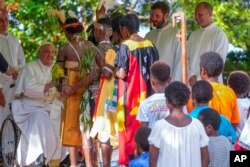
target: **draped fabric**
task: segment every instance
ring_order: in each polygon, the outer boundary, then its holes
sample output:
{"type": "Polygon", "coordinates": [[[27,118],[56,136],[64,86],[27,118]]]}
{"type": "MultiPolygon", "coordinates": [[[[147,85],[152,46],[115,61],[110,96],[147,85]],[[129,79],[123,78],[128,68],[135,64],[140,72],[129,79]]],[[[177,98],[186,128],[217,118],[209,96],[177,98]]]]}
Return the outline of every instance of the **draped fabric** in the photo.
{"type": "MultiPolygon", "coordinates": [[[[81,135],[79,118],[80,114],[80,105],[82,97],[82,92],[85,91],[81,88],[82,89],[79,89],[74,93],[68,96],[65,103],[65,112],[62,120],[62,144],[65,146],[77,147],[81,147],[82,145],[82,140],[81,135]]],[[[81,77],[80,74],[80,70],[75,70],[67,69],[68,74],[67,79],[69,85],[73,85],[80,81],[81,77]]]]}
{"type": "MultiPolygon", "coordinates": [[[[106,103],[109,98],[113,98],[113,94],[115,87],[115,78],[113,77],[109,78],[111,79],[106,79],[102,73],[102,75],[100,81],[99,93],[98,94],[96,101],[94,116],[94,122],[90,135],[91,137],[95,137],[98,132],[98,140],[104,143],[106,143],[110,138],[110,144],[115,147],[119,146],[118,145],[118,140],[117,119],[117,113],[112,111],[111,111],[109,107],[105,112],[105,107],[106,103]]],[[[113,49],[109,49],[106,53],[105,58],[105,63],[114,66],[114,63],[116,55],[115,51],[113,49]]]]}
{"type": "Polygon", "coordinates": [[[155,61],[159,59],[158,53],[156,49],[149,40],[140,41],[126,40],[121,46],[117,56],[117,69],[123,68],[126,72],[126,79],[118,79],[118,109],[117,116],[119,135],[119,164],[123,164],[127,165],[129,161],[129,156],[134,154],[135,147],[134,138],[136,131],[140,125],[136,118],[137,113],[140,102],[146,98],[151,94],[152,90],[150,84],[150,79],[149,75],[150,69],[150,65],[155,61]]]}

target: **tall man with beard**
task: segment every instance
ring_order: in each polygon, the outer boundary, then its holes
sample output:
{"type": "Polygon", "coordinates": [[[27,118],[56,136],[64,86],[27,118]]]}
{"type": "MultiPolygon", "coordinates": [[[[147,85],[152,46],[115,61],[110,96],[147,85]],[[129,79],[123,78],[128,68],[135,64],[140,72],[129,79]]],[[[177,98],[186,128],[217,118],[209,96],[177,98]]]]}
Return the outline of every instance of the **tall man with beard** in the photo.
{"type": "Polygon", "coordinates": [[[163,61],[169,65],[171,70],[170,76],[172,77],[172,80],[181,80],[181,73],[177,74],[177,69],[179,68],[180,56],[181,56],[179,47],[180,43],[176,37],[178,30],[177,28],[173,28],[171,24],[169,23],[168,22],[168,17],[170,13],[170,9],[169,5],[165,2],[160,1],[155,3],[151,6],[151,10],[150,21],[156,29],[153,30],[147,33],[145,37],[146,38],[148,39],[155,45],[159,52],[159,57],[161,61],[163,61]]]}

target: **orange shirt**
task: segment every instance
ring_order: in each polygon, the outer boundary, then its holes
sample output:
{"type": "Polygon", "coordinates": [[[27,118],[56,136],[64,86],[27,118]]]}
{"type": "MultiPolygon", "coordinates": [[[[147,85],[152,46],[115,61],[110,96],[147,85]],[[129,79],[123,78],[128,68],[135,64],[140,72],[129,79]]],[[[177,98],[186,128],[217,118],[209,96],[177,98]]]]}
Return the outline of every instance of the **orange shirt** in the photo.
{"type": "Polygon", "coordinates": [[[192,101],[192,98],[191,95],[186,105],[188,113],[189,113],[195,108],[192,101]]]}
{"type": "Polygon", "coordinates": [[[209,102],[209,106],[213,108],[221,114],[225,116],[230,122],[236,124],[240,122],[239,112],[238,109],[237,102],[237,98],[233,90],[229,87],[223,84],[215,82],[210,82],[213,88],[213,97],[211,101],[209,102]]]}

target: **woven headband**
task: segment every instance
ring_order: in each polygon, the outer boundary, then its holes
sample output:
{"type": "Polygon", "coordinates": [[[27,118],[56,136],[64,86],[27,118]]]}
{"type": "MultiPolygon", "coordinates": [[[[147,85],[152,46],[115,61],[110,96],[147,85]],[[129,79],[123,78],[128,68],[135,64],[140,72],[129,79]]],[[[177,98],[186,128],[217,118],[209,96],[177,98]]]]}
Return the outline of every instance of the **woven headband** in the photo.
{"type": "Polygon", "coordinates": [[[75,27],[79,27],[79,26],[83,28],[83,27],[82,23],[78,22],[75,23],[67,24],[63,26],[64,29],[69,28],[75,27]]]}

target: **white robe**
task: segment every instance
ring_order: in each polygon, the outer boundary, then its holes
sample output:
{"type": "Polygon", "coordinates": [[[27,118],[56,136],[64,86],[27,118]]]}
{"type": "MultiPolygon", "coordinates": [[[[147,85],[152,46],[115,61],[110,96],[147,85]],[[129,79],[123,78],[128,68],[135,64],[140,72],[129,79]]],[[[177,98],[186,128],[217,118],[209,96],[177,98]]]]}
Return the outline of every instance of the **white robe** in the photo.
{"type": "MultiPolygon", "coordinates": [[[[0,34],[0,51],[5,59],[8,63],[10,65],[16,68],[18,68],[22,67],[25,63],[25,58],[23,50],[18,40],[13,36],[8,34],[9,35],[4,35],[0,34]]],[[[13,95],[15,88],[14,86],[15,82],[12,78],[12,77],[6,75],[0,72],[0,89],[2,88],[3,93],[5,97],[6,103],[5,107],[1,107],[0,105],[0,127],[1,127],[3,122],[10,113],[9,107],[9,103],[11,103],[13,96],[13,95]],[[11,87],[10,89],[10,85],[14,85],[11,87]]]]}
{"type": "Polygon", "coordinates": [[[178,64],[181,60],[180,43],[176,37],[178,30],[177,28],[173,28],[171,24],[169,24],[167,25],[161,29],[155,29],[151,31],[146,34],[145,38],[150,40],[155,46],[158,49],[160,60],[163,61],[169,65],[171,70],[171,74],[172,80],[181,80],[181,76],[183,75],[177,73],[177,68],[181,68],[178,64]]]}
{"type": "Polygon", "coordinates": [[[59,145],[58,135],[55,130],[52,119],[50,117],[50,113],[52,106],[52,102],[54,98],[54,91],[44,94],[44,88],[47,83],[51,81],[51,68],[43,65],[40,60],[28,63],[22,70],[21,74],[18,79],[15,94],[15,98],[12,104],[13,115],[14,119],[21,131],[21,135],[20,140],[17,151],[17,160],[19,165],[24,166],[29,165],[37,159],[40,154],[44,153],[47,163],[52,159],[56,152],[59,145]]]}
{"type": "MultiPolygon", "coordinates": [[[[188,40],[188,43],[187,47],[188,51],[188,65],[190,73],[191,73],[195,75],[199,78],[200,78],[200,65],[199,67],[200,60],[200,56],[204,53],[210,51],[212,51],[218,53],[222,58],[224,62],[225,62],[228,51],[229,45],[228,39],[223,31],[213,23],[212,24],[205,28],[201,28],[193,32],[190,36],[188,40]]],[[[222,77],[220,77],[219,81],[222,81],[222,77]]],[[[188,75],[191,76],[190,74],[188,75]]]]}

